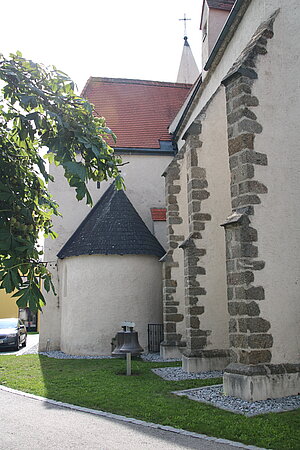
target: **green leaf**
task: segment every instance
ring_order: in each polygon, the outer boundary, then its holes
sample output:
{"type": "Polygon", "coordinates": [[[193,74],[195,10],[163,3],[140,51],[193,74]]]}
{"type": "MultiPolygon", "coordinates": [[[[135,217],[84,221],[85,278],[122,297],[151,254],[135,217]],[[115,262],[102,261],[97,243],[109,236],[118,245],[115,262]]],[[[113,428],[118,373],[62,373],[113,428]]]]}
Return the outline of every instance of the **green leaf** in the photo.
{"type": "Polygon", "coordinates": [[[2,282],[1,287],[4,288],[7,293],[11,293],[14,289],[14,285],[11,277],[11,273],[10,271],[2,278],[2,282]]]}
{"type": "Polygon", "coordinates": [[[12,280],[15,289],[16,288],[22,284],[22,280],[18,272],[18,268],[16,266],[16,268],[11,270],[10,272],[12,280]]]}
{"type": "MultiPolygon", "coordinates": [[[[87,188],[87,181],[105,180],[118,174],[118,166],[121,162],[120,158],[116,158],[113,150],[104,140],[114,134],[106,127],[105,118],[94,116],[94,106],[74,93],[74,83],[67,75],[52,67],[46,67],[24,58],[18,53],[7,58],[0,54],[0,79],[3,83],[0,111],[1,124],[0,143],[0,256],[0,265],[1,288],[9,292],[19,288],[14,294],[20,305],[40,309],[45,302],[38,281],[39,277],[44,281],[45,289],[56,291],[45,266],[39,261],[40,253],[34,247],[40,232],[55,238],[56,234],[52,228],[51,215],[59,215],[58,206],[49,193],[47,183],[54,180],[39,154],[40,148],[44,146],[51,150],[44,159],[64,168],[66,179],[70,186],[75,188],[78,201],[86,197],[87,204],[92,204],[92,199],[87,188]],[[80,161],[75,160],[80,155],[80,161]]],[[[120,187],[124,184],[121,177],[115,183],[120,187]]]]}
{"type": "Polygon", "coordinates": [[[9,237],[7,239],[3,240],[1,238],[0,243],[0,252],[1,254],[1,250],[6,251],[10,249],[12,245],[12,238],[9,234],[9,237]]]}
{"type": "Polygon", "coordinates": [[[78,200],[82,200],[85,196],[86,192],[87,192],[86,187],[84,183],[80,183],[76,189],[76,197],[78,200]]]}
{"type": "Polygon", "coordinates": [[[10,192],[0,192],[0,200],[8,201],[9,200],[12,198],[12,193],[10,192]]]}
{"type": "Polygon", "coordinates": [[[47,293],[48,292],[50,291],[50,276],[46,276],[44,279],[44,287],[47,293]]]}
{"type": "Polygon", "coordinates": [[[57,296],[56,292],[55,287],[53,283],[51,277],[50,279],[50,283],[52,290],[55,296],[56,294],[57,296]]]}
{"type": "Polygon", "coordinates": [[[31,292],[29,288],[25,289],[24,290],[24,291],[17,301],[16,300],[17,305],[21,308],[26,308],[29,303],[31,296],[31,292]]]}
{"type": "Polygon", "coordinates": [[[21,289],[19,290],[12,295],[12,297],[19,297],[23,295],[24,289],[21,289]]]}
{"type": "Polygon", "coordinates": [[[86,177],[86,169],[84,165],[80,162],[67,162],[63,164],[67,171],[74,175],[76,175],[83,181],[85,181],[86,177]]]}

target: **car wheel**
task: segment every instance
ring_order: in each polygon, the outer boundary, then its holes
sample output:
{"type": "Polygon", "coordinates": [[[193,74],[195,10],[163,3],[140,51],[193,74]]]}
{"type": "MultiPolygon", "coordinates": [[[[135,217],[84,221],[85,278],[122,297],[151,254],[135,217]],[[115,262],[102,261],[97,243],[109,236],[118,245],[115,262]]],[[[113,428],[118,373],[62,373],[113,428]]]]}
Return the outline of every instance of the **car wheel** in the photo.
{"type": "Polygon", "coordinates": [[[17,337],[17,341],[15,349],[18,351],[19,350],[21,346],[20,341],[20,337],[17,337]]]}
{"type": "Polygon", "coordinates": [[[22,345],[22,347],[26,347],[27,341],[27,337],[25,337],[25,339],[22,345]]]}

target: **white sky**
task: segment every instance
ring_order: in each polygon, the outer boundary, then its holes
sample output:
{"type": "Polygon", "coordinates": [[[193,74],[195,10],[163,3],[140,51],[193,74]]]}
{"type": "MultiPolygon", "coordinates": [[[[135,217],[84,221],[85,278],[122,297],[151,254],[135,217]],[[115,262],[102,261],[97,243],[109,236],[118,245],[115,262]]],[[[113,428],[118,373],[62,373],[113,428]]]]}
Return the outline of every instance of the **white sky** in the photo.
{"type": "Polygon", "coordinates": [[[187,23],[187,33],[190,46],[199,68],[201,63],[201,34],[199,28],[202,4],[202,0],[152,0],[148,1],[138,0],[85,0],[77,3],[73,0],[10,0],[1,2],[0,50],[5,56],[20,50],[25,58],[48,65],[53,65],[65,72],[77,83],[80,92],[89,76],[131,78],[164,81],[176,81],[183,46],[184,26],[179,19],[184,17],[191,18],[187,23]]]}

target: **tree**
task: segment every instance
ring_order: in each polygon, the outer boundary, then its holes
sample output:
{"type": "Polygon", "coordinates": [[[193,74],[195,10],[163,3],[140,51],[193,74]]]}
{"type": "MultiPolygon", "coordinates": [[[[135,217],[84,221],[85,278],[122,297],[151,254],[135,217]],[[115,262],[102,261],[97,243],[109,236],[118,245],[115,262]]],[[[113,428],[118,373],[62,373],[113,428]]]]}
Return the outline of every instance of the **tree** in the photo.
{"type": "Polygon", "coordinates": [[[50,163],[62,166],[67,181],[75,190],[78,201],[84,199],[92,206],[92,199],[87,187],[88,180],[99,181],[114,178],[117,188],[122,188],[123,181],[119,171],[120,160],[106,141],[110,136],[115,140],[114,134],[106,126],[104,118],[95,117],[92,104],[74,93],[74,83],[66,74],[53,67],[46,67],[23,58],[20,52],[15,55],[11,54],[8,59],[0,54],[0,78],[2,82],[2,96],[0,109],[0,287],[17,298],[18,307],[29,307],[33,310],[40,309],[46,303],[41,290],[41,283],[47,291],[54,288],[46,263],[40,261],[42,252],[38,250],[37,243],[40,232],[55,239],[56,235],[52,228],[51,216],[59,213],[57,204],[50,194],[47,187],[48,183],[54,181],[48,172],[45,160],[41,155],[40,150],[45,148],[47,152],[45,157],[50,163]]]}

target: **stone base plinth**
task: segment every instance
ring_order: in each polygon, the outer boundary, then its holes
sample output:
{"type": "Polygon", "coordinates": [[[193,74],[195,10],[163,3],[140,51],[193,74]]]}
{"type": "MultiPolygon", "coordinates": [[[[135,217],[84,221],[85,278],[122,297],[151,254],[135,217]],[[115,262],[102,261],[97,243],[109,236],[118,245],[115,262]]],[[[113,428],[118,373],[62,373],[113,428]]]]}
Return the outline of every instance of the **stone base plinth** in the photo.
{"type": "Polygon", "coordinates": [[[223,379],[225,395],[229,395],[235,397],[248,401],[253,401],[264,400],[270,398],[277,398],[300,394],[300,364],[286,364],[274,365],[270,364],[253,366],[248,366],[240,364],[230,364],[225,370],[223,379]]]}
{"type": "Polygon", "coordinates": [[[182,354],[179,346],[177,345],[173,345],[161,343],[160,348],[160,356],[164,359],[181,358],[182,356],[182,354]]]}
{"type": "Polygon", "coordinates": [[[182,357],[182,369],[189,373],[195,373],[212,371],[217,370],[223,370],[227,366],[230,361],[229,352],[226,350],[203,350],[200,354],[196,356],[191,356],[185,353],[182,357]]]}

